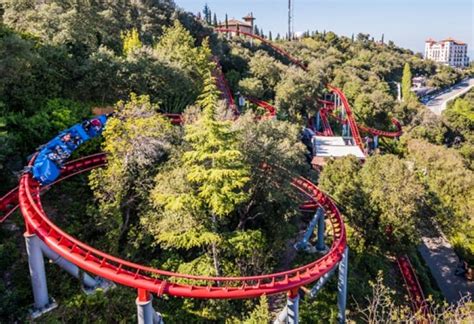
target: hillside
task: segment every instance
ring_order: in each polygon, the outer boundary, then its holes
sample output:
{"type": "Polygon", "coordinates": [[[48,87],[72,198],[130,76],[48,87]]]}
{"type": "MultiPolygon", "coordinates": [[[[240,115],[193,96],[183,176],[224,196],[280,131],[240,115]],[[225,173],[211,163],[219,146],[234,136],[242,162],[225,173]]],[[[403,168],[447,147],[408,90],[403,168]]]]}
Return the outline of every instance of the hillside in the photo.
{"type": "MultiPolygon", "coordinates": [[[[29,155],[61,131],[92,116],[93,109],[114,110],[101,137],[89,142],[73,153],[72,158],[102,151],[107,152],[107,165],[52,187],[43,197],[43,208],[56,224],[82,241],[115,256],[168,271],[204,276],[252,276],[286,270],[313,262],[319,255],[294,251],[293,244],[301,237],[312,216],[298,212],[299,197],[292,182],[298,176],[306,176],[328,194],[344,216],[349,256],[347,320],[372,322],[366,317],[374,299],[383,298],[391,312],[380,314],[379,323],[393,316],[413,321],[402,279],[394,263],[396,255],[407,254],[412,261],[425,294],[430,296],[434,308],[444,300],[417,250],[421,234],[438,226],[455,246],[458,255],[474,267],[473,239],[474,191],[472,125],[472,92],[452,104],[441,118],[429,112],[411,91],[411,75],[426,75],[429,84],[443,89],[471,73],[437,65],[393,44],[375,41],[366,33],[349,38],[330,32],[309,32],[301,39],[290,41],[278,39],[274,42],[307,67],[305,71],[264,43],[214,32],[211,25],[176,7],[173,1],[108,1],[82,3],[50,0],[46,1],[1,1],[4,9],[0,33],[0,194],[15,186],[29,155]],[[328,84],[339,87],[345,93],[359,124],[382,130],[393,130],[392,117],[400,120],[405,134],[398,139],[381,139],[380,147],[361,164],[352,156],[330,160],[320,173],[308,167],[308,151],[301,141],[301,131],[322,106],[317,100],[329,95],[328,84]],[[217,60],[238,103],[240,94],[264,100],[277,108],[276,120],[265,118],[265,112],[246,99],[237,119],[227,107],[216,82],[217,60]],[[162,113],[182,113],[182,126],[173,126],[162,113]],[[397,83],[401,83],[403,101],[397,101],[397,83]]],[[[136,320],[135,290],[122,286],[88,296],[80,291],[78,282],[52,263],[46,265],[49,290],[60,306],[39,320],[54,322],[127,322],[136,320]]],[[[199,322],[262,323],[271,321],[286,303],[282,298],[219,300],[174,298],[165,294],[154,299],[155,307],[169,323],[199,322]]],[[[24,321],[33,299],[23,238],[24,221],[18,211],[0,226],[0,318],[8,322],[24,321]]],[[[316,298],[303,297],[300,303],[300,320],[304,323],[337,321],[337,280],[333,277],[316,298]]],[[[467,318],[470,304],[462,304],[450,310],[440,307],[436,319],[467,318]]],[[[327,246],[336,239],[328,221],[327,246]]],[[[330,123],[338,136],[342,130],[336,119],[330,123]]],[[[188,279],[171,278],[178,284],[186,284],[188,279]]]]}

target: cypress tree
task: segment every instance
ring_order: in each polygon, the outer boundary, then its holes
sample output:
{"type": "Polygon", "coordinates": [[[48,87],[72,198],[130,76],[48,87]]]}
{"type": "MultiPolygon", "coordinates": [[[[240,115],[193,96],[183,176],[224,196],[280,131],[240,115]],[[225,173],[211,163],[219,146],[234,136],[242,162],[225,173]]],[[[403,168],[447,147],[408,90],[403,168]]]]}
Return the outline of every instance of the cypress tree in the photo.
{"type": "Polygon", "coordinates": [[[269,40],[272,41],[273,40],[272,33],[273,32],[269,31],[269,40]]]}
{"type": "Polygon", "coordinates": [[[228,29],[229,28],[228,19],[228,15],[226,12],[225,17],[225,28],[228,29]]]}
{"type": "Polygon", "coordinates": [[[209,8],[208,14],[209,12],[207,21],[208,25],[211,25],[212,23],[212,13],[210,9],[209,8]]]}
{"type": "Polygon", "coordinates": [[[412,86],[412,75],[409,63],[405,63],[403,71],[401,90],[402,90],[402,96],[404,101],[407,102],[414,98],[414,94],[411,90],[412,86]]]}
{"type": "Polygon", "coordinates": [[[204,18],[205,21],[209,23],[210,19],[210,10],[208,4],[206,3],[203,10],[204,18]]]}
{"type": "Polygon", "coordinates": [[[214,13],[213,20],[213,26],[216,27],[217,27],[218,23],[216,13],[214,13]]]}

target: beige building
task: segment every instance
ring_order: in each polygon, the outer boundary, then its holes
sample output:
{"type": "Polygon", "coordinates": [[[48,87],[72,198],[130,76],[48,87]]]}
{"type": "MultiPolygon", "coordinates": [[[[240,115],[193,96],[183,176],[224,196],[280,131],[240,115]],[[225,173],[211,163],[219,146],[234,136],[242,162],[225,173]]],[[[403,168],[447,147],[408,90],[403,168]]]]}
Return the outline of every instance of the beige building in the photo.
{"type": "Polygon", "coordinates": [[[219,24],[217,28],[226,28],[234,31],[236,31],[231,33],[233,36],[237,34],[238,31],[242,31],[241,32],[253,34],[254,32],[254,20],[256,19],[253,15],[253,13],[251,13],[246,16],[242,18],[244,20],[242,21],[235,19],[229,19],[227,23],[227,24],[224,22],[219,24]]]}
{"type": "Polygon", "coordinates": [[[467,55],[467,44],[463,42],[450,38],[439,41],[438,42],[430,38],[425,43],[425,59],[430,59],[436,62],[454,67],[465,67],[469,65],[469,58],[467,55]]]}

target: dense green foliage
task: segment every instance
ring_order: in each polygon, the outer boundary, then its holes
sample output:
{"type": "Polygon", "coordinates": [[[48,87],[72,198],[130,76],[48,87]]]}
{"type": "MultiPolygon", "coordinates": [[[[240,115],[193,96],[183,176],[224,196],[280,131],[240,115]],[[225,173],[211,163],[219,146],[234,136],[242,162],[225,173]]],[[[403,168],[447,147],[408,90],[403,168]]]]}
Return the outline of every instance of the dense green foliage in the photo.
{"type": "MultiPolygon", "coordinates": [[[[421,230],[436,222],[455,245],[458,254],[472,264],[474,259],[473,152],[473,123],[474,91],[451,103],[441,119],[423,108],[411,91],[411,75],[424,75],[435,88],[450,85],[467,73],[440,66],[393,44],[374,41],[364,33],[350,39],[330,32],[309,32],[299,41],[281,41],[277,35],[278,45],[302,60],[309,70],[303,71],[265,45],[238,37],[230,39],[212,34],[208,27],[217,23],[217,17],[206,5],[203,22],[175,7],[174,1],[2,1],[4,13],[0,36],[0,193],[13,186],[27,155],[59,131],[91,115],[92,108],[114,108],[115,115],[110,118],[102,138],[87,145],[78,154],[97,151],[100,146],[108,155],[107,166],[59,185],[44,195],[44,207],[54,222],[76,237],[109,253],[158,268],[190,274],[237,276],[275,272],[311,262],[319,256],[293,250],[293,244],[310,219],[297,211],[298,197],[290,184],[291,176],[302,175],[318,180],[321,187],[332,196],[345,217],[350,255],[348,314],[351,319],[363,321],[356,305],[367,306],[366,297],[374,292],[368,281],[377,279],[379,271],[385,272],[385,284],[397,291],[384,299],[395,308],[405,303],[402,283],[393,270],[392,257],[398,253],[408,253],[417,269],[425,292],[440,298],[416,252],[421,230]],[[305,146],[300,141],[301,125],[321,107],[317,100],[326,94],[328,82],[344,90],[359,122],[381,129],[391,129],[390,117],[400,118],[406,132],[400,141],[382,140],[381,153],[368,157],[363,165],[353,157],[330,160],[319,175],[308,169],[305,146]],[[248,103],[239,119],[233,120],[215,85],[213,56],[220,60],[231,89],[276,104],[278,120],[261,119],[248,103]],[[174,128],[162,112],[183,112],[184,126],[174,128]],[[404,101],[397,102],[396,83],[401,83],[404,101]]],[[[135,291],[122,287],[90,296],[82,295],[76,282],[52,264],[47,266],[50,288],[61,307],[44,317],[47,322],[127,322],[135,320],[135,291]]],[[[282,309],[284,299],[274,297],[237,301],[210,301],[162,297],[153,301],[167,322],[187,322],[267,323],[282,309]]],[[[8,322],[23,321],[32,298],[25,255],[21,241],[21,218],[16,214],[0,232],[0,317],[8,322]]],[[[308,323],[336,321],[336,282],[333,278],[316,299],[304,298],[301,302],[301,320],[308,323]]]]}

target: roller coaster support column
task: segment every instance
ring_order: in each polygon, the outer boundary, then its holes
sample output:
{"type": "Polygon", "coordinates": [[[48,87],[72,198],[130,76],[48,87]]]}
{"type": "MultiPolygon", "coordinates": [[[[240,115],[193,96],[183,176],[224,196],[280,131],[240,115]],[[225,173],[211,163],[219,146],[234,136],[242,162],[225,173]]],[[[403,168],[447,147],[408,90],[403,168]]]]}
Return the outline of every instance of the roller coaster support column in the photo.
{"type": "Polygon", "coordinates": [[[299,320],[299,298],[298,288],[295,289],[288,292],[287,301],[287,316],[286,323],[291,324],[297,324],[299,320]]]}
{"type": "Polygon", "coordinates": [[[48,247],[44,242],[40,241],[39,242],[42,251],[45,256],[64,270],[77,279],[81,280],[84,287],[84,291],[87,293],[92,292],[100,283],[100,279],[95,279],[86,273],[82,272],[77,266],[66,260],[59,255],[48,247]]]}
{"type": "Polygon", "coordinates": [[[28,261],[30,274],[32,285],[34,301],[34,308],[31,315],[35,318],[57,306],[52,299],[49,298],[46,277],[43,253],[41,249],[41,241],[36,234],[31,234],[27,231],[24,235],[28,257],[28,261]]]}
{"type": "Polygon", "coordinates": [[[325,218],[324,216],[325,212],[323,208],[318,208],[317,213],[319,213],[318,222],[318,226],[317,241],[316,250],[319,252],[323,252],[327,251],[327,248],[324,241],[325,227],[325,218]]]}
{"type": "Polygon", "coordinates": [[[339,263],[339,267],[338,290],[338,319],[339,323],[345,323],[346,319],[345,315],[347,295],[347,287],[348,265],[348,247],[346,247],[343,253],[342,259],[339,263]]]}
{"type": "Polygon", "coordinates": [[[152,304],[152,298],[151,294],[147,291],[142,289],[138,289],[138,296],[136,300],[137,310],[138,324],[164,324],[161,315],[154,310],[152,304]]]}
{"type": "Polygon", "coordinates": [[[316,126],[315,131],[319,132],[320,131],[321,123],[321,118],[319,110],[316,116],[316,126]]]}

